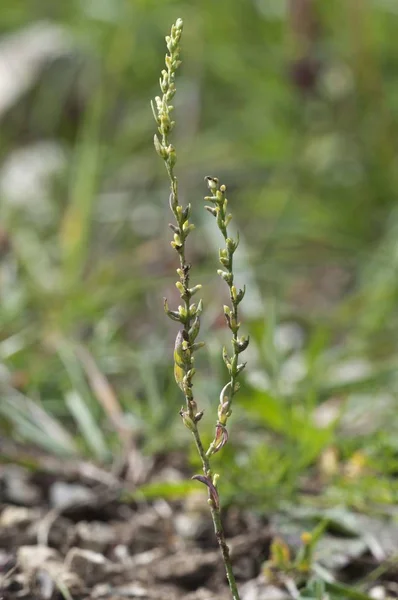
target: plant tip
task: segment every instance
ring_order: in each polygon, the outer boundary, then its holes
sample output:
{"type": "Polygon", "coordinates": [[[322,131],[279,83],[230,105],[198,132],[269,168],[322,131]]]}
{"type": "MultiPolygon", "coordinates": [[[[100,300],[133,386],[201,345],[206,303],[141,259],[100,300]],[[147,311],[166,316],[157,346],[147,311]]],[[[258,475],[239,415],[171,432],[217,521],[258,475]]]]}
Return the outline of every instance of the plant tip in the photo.
{"type": "Polygon", "coordinates": [[[207,183],[208,187],[211,191],[215,191],[217,189],[219,181],[218,182],[218,178],[209,176],[205,176],[205,178],[204,178],[207,183]]]}

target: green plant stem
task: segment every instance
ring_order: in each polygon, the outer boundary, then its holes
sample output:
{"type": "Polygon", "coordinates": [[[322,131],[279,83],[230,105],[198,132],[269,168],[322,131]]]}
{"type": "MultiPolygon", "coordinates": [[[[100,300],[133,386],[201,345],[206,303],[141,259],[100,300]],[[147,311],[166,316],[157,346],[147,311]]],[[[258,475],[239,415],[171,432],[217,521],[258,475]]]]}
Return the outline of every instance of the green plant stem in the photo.
{"type": "MultiPolygon", "coordinates": [[[[210,453],[205,451],[197,425],[204,413],[199,411],[194,399],[192,379],[195,373],[193,353],[204,345],[195,341],[200,329],[200,316],[202,309],[202,302],[190,304],[192,297],[202,286],[189,287],[190,265],[186,259],[186,239],[194,227],[189,221],[190,205],[184,208],[180,205],[178,197],[178,182],[174,172],[177,156],[174,148],[169,142],[169,134],[175,125],[170,116],[174,108],[170,103],[175,94],[175,73],[179,65],[180,41],[183,24],[179,18],[172,27],[170,36],[166,37],[168,52],[165,59],[166,68],[161,71],[160,86],[163,96],[156,96],[152,109],[161,139],[154,135],[155,150],[164,161],[170,184],[170,208],[175,218],[175,224],[169,224],[175,235],[171,244],[178,254],[180,266],[177,270],[180,279],[176,283],[183,305],[178,307],[177,311],[170,310],[165,298],[165,311],[171,319],[180,323],[182,327],[178,332],[174,352],[174,372],[176,381],[185,396],[186,410],[182,408],[180,412],[184,425],[192,432],[202,464],[204,476],[194,476],[207,485],[209,493],[209,504],[216,536],[222,555],[233,600],[240,600],[222,524],[220,506],[217,488],[217,475],[213,475],[210,465],[210,453]]],[[[237,324],[237,310],[238,300],[234,305],[233,282],[232,266],[233,242],[227,239],[225,203],[220,209],[220,222],[230,257],[228,275],[231,279],[230,283],[231,301],[233,308],[231,315],[233,322],[237,324]]],[[[235,378],[238,373],[237,364],[238,350],[232,360],[231,377],[232,393],[228,395],[228,410],[235,388],[235,378]]],[[[230,413],[221,415],[223,440],[227,441],[227,433],[223,425],[230,413]]],[[[234,341],[237,350],[239,343],[237,333],[238,325],[234,331],[234,341]]],[[[219,449],[216,430],[216,436],[212,453],[219,449]]]]}
{"type": "MultiPolygon", "coordinates": [[[[227,247],[228,265],[228,271],[230,278],[227,283],[229,290],[232,309],[232,320],[238,325],[238,303],[233,293],[234,285],[233,260],[233,251],[231,252],[227,247]]],[[[230,392],[228,410],[230,410],[233,397],[235,393],[235,387],[237,375],[238,353],[235,349],[232,360],[230,382],[230,392]]],[[[233,330],[233,347],[237,348],[239,326],[233,330]]],[[[227,217],[224,205],[220,204],[220,211],[221,221],[225,223],[227,217]]],[[[226,243],[228,242],[228,234],[226,226],[219,226],[226,243]]]]}
{"type": "Polygon", "coordinates": [[[238,307],[245,294],[245,287],[238,291],[234,285],[233,256],[239,244],[239,235],[236,240],[228,236],[227,228],[232,216],[226,212],[228,202],[225,195],[226,191],[226,185],[220,185],[217,178],[207,176],[206,178],[209,188],[213,195],[205,197],[205,200],[213,203],[214,207],[206,206],[207,210],[216,218],[217,225],[225,240],[225,248],[219,250],[219,259],[223,269],[218,270],[218,273],[227,284],[229,289],[230,301],[231,306],[224,306],[224,313],[227,325],[233,335],[232,339],[233,355],[229,357],[225,346],[223,350],[223,359],[230,375],[230,380],[221,392],[215,436],[207,451],[206,455],[210,457],[216,452],[221,449],[228,439],[228,433],[226,429],[227,422],[232,412],[232,400],[239,387],[237,380],[238,375],[245,367],[245,363],[238,364],[239,354],[245,350],[249,343],[249,338],[238,336],[240,325],[239,320],[238,307]]]}
{"type": "MultiPolygon", "coordinates": [[[[229,549],[226,540],[224,529],[222,524],[220,507],[216,506],[212,498],[209,498],[210,509],[217,541],[220,548],[231,593],[233,600],[240,600],[240,598],[232,566],[229,549]]],[[[187,409],[191,422],[191,429],[195,442],[196,447],[201,460],[204,474],[206,478],[212,481],[213,477],[209,460],[209,455],[205,450],[200,435],[195,415],[196,411],[196,403],[194,399],[191,386],[185,386],[184,393],[187,409]]],[[[185,309],[188,316],[184,324],[183,333],[183,337],[188,339],[191,322],[189,309],[191,296],[189,292],[189,266],[186,261],[185,254],[185,240],[184,238],[178,252],[180,260],[180,268],[183,274],[180,279],[184,289],[183,297],[185,304],[185,309]]],[[[166,168],[170,181],[171,193],[173,197],[172,206],[172,211],[180,228],[181,220],[177,211],[178,201],[178,193],[177,180],[173,172],[173,168],[166,159],[166,168]]],[[[231,292],[231,302],[234,308],[233,315],[236,321],[238,317],[237,310],[237,303],[235,303],[231,292]]],[[[162,140],[163,146],[167,146],[168,142],[167,136],[163,135],[162,140]]],[[[231,375],[231,389],[234,389],[235,381],[235,377],[231,375]]],[[[237,331],[233,338],[237,340],[237,331]]],[[[231,257],[231,272],[232,270],[232,255],[231,257]]],[[[232,286],[231,282],[230,291],[232,286]]]]}
{"type": "MultiPolygon", "coordinates": [[[[222,554],[224,564],[229,585],[233,600],[240,600],[238,589],[233,571],[229,548],[226,542],[225,534],[221,518],[221,509],[215,505],[212,499],[209,499],[210,510],[214,526],[215,535],[222,554]]],[[[211,480],[213,477],[212,472],[210,467],[210,463],[203,446],[198,429],[196,423],[193,431],[192,431],[196,446],[202,462],[204,475],[211,480]]]]}
{"type": "Polygon", "coordinates": [[[211,508],[211,513],[214,525],[215,532],[218,543],[221,550],[226,571],[227,577],[233,600],[240,600],[240,598],[234,574],[233,572],[229,549],[225,539],[224,529],[223,528],[221,519],[220,510],[215,508],[211,508]]]}

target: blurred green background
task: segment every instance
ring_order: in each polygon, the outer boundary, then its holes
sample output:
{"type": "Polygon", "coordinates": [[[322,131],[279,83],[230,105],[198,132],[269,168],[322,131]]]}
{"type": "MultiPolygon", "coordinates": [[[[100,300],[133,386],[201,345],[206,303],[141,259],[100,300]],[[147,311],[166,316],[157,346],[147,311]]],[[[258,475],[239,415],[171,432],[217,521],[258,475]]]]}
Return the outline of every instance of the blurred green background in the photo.
{"type": "MultiPolygon", "coordinates": [[[[148,0],[72,0],[68,2],[3,0],[0,24],[0,324],[0,425],[4,457],[17,456],[16,447],[40,448],[66,457],[83,456],[108,464],[131,455],[131,447],[148,459],[192,447],[178,415],[182,399],[173,379],[172,361],[175,327],[163,314],[163,296],[176,305],[175,257],[170,245],[168,186],[163,164],[153,149],[154,122],[148,101],[158,93],[158,79],[165,55],[164,37],[178,16],[184,19],[182,66],[177,83],[175,143],[182,200],[192,202],[197,229],[190,245],[193,283],[203,283],[205,308],[201,338],[208,344],[198,360],[196,399],[205,412],[202,431],[211,440],[219,392],[226,380],[220,346],[229,340],[221,315],[226,291],[216,274],[219,239],[211,217],[203,209],[204,175],[218,176],[225,185],[241,240],[237,281],[247,285],[242,331],[251,335],[243,388],[236,400],[225,461],[224,495],[236,502],[271,503],[312,487],[325,489],[325,499],[360,506],[370,500],[389,503],[397,500],[398,440],[398,328],[398,211],[395,203],[398,186],[398,54],[396,50],[398,11],[395,0],[289,0],[152,1],[148,0]]],[[[137,482],[147,484],[145,468],[137,482]]]]}

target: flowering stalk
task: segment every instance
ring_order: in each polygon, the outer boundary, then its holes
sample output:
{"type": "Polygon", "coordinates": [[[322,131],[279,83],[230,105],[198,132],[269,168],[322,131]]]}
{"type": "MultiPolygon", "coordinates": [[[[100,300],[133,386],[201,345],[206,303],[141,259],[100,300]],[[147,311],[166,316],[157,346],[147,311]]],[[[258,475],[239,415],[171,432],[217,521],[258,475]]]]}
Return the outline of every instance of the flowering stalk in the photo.
{"type": "Polygon", "coordinates": [[[154,135],[155,148],[160,157],[164,160],[170,183],[170,194],[169,203],[176,222],[169,225],[174,235],[171,244],[179,256],[178,280],[176,286],[180,293],[181,303],[176,310],[170,310],[166,299],[164,299],[164,310],[169,317],[180,324],[175,343],[174,356],[174,371],[176,382],[184,394],[185,404],[180,411],[184,425],[192,432],[202,464],[204,475],[195,475],[193,478],[207,485],[209,495],[208,499],[216,536],[222,553],[230,589],[234,600],[239,600],[239,596],[221,520],[220,502],[217,487],[219,475],[211,471],[210,458],[224,446],[228,439],[226,425],[231,412],[232,399],[238,388],[237,377],[245,365],[238,362],[239,355],[247,346],[249,342],[248,338],[239,337],[238,306],[244,295],[244,290],[237,290],[234,285],[233,258],[238,242],[228,236],[227,229],[231,216],[226,214],[227,202],[225,196],[226,186],[219,186],[216,178],[207,177],[208,186],[213,196],[205,198],[214,204],[206,208],[216,217],[217,224],[225,239],[226,248],[220,251],[220,261],[224,268],[218,272],[229,286],[231,306],[224,306],[224,312],[228,326],[232,331],[233,355],[229,357],[224,347],[223,356],[230,375],[230,380],[221,392],[215,437],[206,452],[199,433],[198,424],[203,415],[203,411],[199,411],[193,394],[194,360],[194,353],[205,344],[196,341],[200,328],[200,315],[202,311],[202,301],[191,303],[192,297],[201,289],[201,285],[190,286],[190,272],[191,266],[186,259],[186,241],[194,226],[189,220],[191,209],[190,203],[185,208],[180,204],[178,194],[178,182],[173,170],[177,160],[175,148],[169,141],[169,135],[175,124],[170,115],[174,108],[170,103],[175,94],[175,74],[179,66],[180,42],[183,25],[182,19],[178,19],[171,29],[171,34],[165,38],[168,51],[165,59],[166,69],[162,70],[160,81],[162,97],[157,96],[152,108],[160,136],[154,135]]]}
{"type": "Polygon", "coordinates": [[[232,340],[233,355],[229,356],[225,347],[223,347],[223,359],[230,375],[230,380],[221,391],[215,437],[207,452],[208,457],[218,451],[228,441],[228,435],[226,427],[227,421],[232,413],[232,401],[233,397],[239,389],[237,378],[239,374],[245,367],[247,363],[239,363],[239,356],[247,347],[249,343],[249,337],[239,336],[240,325],[238,311],[238,307],[245,294],[245,286],[238,290],[234,284],[233,261],[234,254],[239,244],[239,235],[236,240],[228,236],[227,228],[232,218],[232,214],[227,214],[228,201],[225,195],[226,191],[226,185],[220,185],[217,178],[207,176],[206,179],[212,196],[208,196],[204,199],[214,205],[205,207],[216,219],[216,223],[224,238],[226,247],[219,250],[219,259],[223,269],[218,270],[218,273],[227,284],[229,288],[231,306],[223,305],[224,313],[227,324],[233,335],[232,340]]]}

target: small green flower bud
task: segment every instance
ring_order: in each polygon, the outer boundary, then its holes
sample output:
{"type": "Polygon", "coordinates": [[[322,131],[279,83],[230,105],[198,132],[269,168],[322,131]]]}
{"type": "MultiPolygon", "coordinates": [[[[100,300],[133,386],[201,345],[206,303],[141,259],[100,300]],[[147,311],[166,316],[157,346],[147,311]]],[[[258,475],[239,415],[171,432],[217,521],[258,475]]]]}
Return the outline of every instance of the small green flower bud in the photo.
{"type": "Polygon", "coordinates": [[[249,336],[246,338],[242,336],[238,341],[238,352],[240,353],[242,352],[248,347],[250,339],[249,336]]]}
{"type": "Polygon", "coordinates": [[[184,307],[180,305],[178,308],[178,312],[180,317],[181,322],[185,322],[187,319],[187,313],[185,307],[184,307]]]}
{"type": "Polygon", "coordinates": [[[194,352],[204,347],[205,345],[205,343],[203,342],[198,342],[193,344],[192,344],[190,348],[192,352],[194,352]]]}
{"type": "Polygon", "coordinates": [[[225,346],[223,346],[222,357],[223,355],[223,360],[228,369],[229,371],[231,367],[230,359],[227,353],[225,346]]]}
{"type": "Polygon", "coordinates": [[[238,332],[240,325],[241,324],[237,322],[235,316],[233,315],[231,315],[229,324],[231,331],[235,334],[238,332]]]}
{"type": "Polygon", "coordinates": [[[225,222],[223,217],[223,213],[220,211],[217,212],[217,217],[216,219],[217,225],[219,228],[223,233],[226,231],[225,228],[226,227],[225,222]]]}
{"type": "MultiPolygon", "coordinates": [[[[174,146],[170,145],[169,145],[167,149],[168,156],[169,160],[169,162],[171,169],[175,165],[177,161],[177,157],[174,146]]],[[[172,127],[172,124],[174,123],[170,123],[170,127],[172,127]]]]}
{"type": "Polygon", "coordinates": [[[182,213],[182,216],[184,220],[187,220],[190,215],[191,211],[191,204],[188,204],[185,208],[182,213]]]}
{"type": "Polygon", "coordinates": [[[233,276],[232,273],[229,273],[224,271],[220,269],[221,270],[217,270],[217,273],[230,285],[231,285],[233,280],[233,276]]]}
{"type": "Polygon", "coordinates": [[[245,294],[246,290],[246,286],[244,286],[243,289],[239,289],[239,292],[237,293],[237,297],[236,299],[238,303],[241,302],[245,294]]]}
{"type": "Polygon", "coordinates": [[[230,238],[227,238],[226,243],[228,250],[231,253],[233,253],[236,249],[238,245],[239,244],[230,238]]]}
{"type": "Polygon", "coordinates": [[[196,316],[198,316],[202,313],[203,309],[203,302],[201,298],[198,303],[196,312],[196,316]]]}
{"type": "Polygon", "coordinates": [[[184,424],[191,432],[195,432],[196,428],[194,421],[192,421],[192,420],[187,412],[181,409],[180,414],[180,415],[182,418],[184,424]]]}
{"type": "Polygon", "coordinates": [[[226,200],[224,197],[223,193],[219,190],[217,190],[215,194],[216,196],[217,202],[220,204],[225,208],[225,204],[226,200]]]}
{"type": "Polygon", "coordinates": [[[229,306],[225,305],[223,307],[224,314],[230,316],[231,314],[231,310],[229,306]]]}
{"type": "Polygon", "coordinates": [[[160,129],[162,134],[166,134],[170,131],[171,125],[170,119],[167,113],[162,112],[160,118],[160,129]]]}
{"type": "Polygon", "coordinates": [[[167,151],[166,149],[160,142],[157,135],[155,133],[154,138],[154,143],[155,149],[157,153],[161,158],[166,159],[167,157],[167,151]]]}
{"type": "Polygon", "coordinates": [[[181,240],[180,236],[176,233],[174,235],[174,242],[176,246],[177,248],[177,246],[181,246],[182,243],[181,240]]]}
{"type": "Polygon", "coordinates": [[[180,281],[177,281],[175,284],[177,289],[178,289],[182,296],[183,295],[185,294],[185,289],[183,285],[180,281]]]}
{"type": "Polygon", "coordinates": [[[200,290],[202,289],[202,285],[200,284],[198,284],[188,290],[190,294],[191,297],[200,290]]]}
{"type": "Polygon", "coordinates": [[[183,231],[187,234],[188,234],[195,229],[195,225],[193,224],[189,224],[188,220],[187,222],[186,220],[185,223],[183,225],[183,231]]]}
{"type": "Polygon", "coordinates": [[[217,190],[219,181],[218,180],[216,177],[206,176],[205,179],[207,183],[209,189],[213,192],[216,190],[217,190]]]}
{"type": "Polygon", "coordinates": [[[225,219],[225,227],[227,227],[231,221],[232,219],[232,214],[228,214],[225,219]]]}
{"type": "Polygon", "coordinates": [[[166,38],[166,44],[168,49],[171,55],[174,51],[175,52],[177,45],[177,40],[176,42],[175,38],[170,38],[172,37],[168,36],[166,38]]]}
{"type": "Polygon", "coordinates": [[[200,328],[200,321],[199,317],[195,317],[195,319],[190,329],[189,330],[189,337],[192,344],[195,340],[199,332],[200,328]]]}
{"type": "Polygon", "coordinates": [[[174,86],[172,85],[170,85],[165,95],[167,101],[171,101],[175,94],[176,90],[174,86]]]}
{"type": "Polygon", "coordinates": [[[180,389],[183,389],[183,382],[185,374],[185,359],[182,347],[182,342],[183,340],[181,331],[179,331],[176,338],[174,352],[174,373],[176,382],[180,389]]]}

